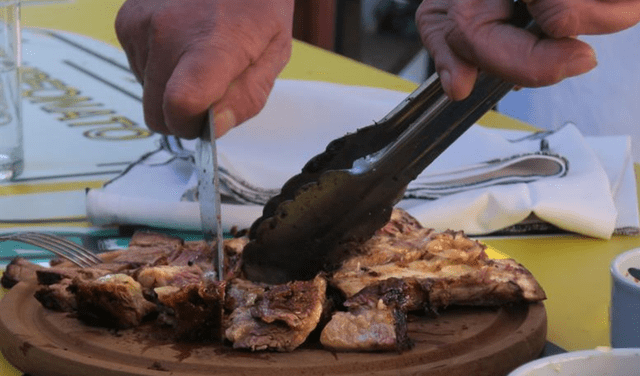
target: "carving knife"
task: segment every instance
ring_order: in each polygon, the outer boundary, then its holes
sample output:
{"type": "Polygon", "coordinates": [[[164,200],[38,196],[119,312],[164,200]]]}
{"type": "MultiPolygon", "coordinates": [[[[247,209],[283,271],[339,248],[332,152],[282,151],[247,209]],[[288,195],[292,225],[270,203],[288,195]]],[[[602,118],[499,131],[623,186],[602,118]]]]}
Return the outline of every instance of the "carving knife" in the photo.
{"type": "Polygon", "coordinates": [[[217,155],[215,140],[215,131],[213,110],[209,108],[207,116],[207,123],[203,128],[202,134],[196,145],[195,161],[196,165],[198,181],[198,198],[203,235],[208,247],[211,251],[210,258],[213,267],[205,272],[215,273],[215,279],[219,281],[223,280],[223,273],[224,259],[223,248],[223,235],[221,223],[221,211],[217,155]]]}

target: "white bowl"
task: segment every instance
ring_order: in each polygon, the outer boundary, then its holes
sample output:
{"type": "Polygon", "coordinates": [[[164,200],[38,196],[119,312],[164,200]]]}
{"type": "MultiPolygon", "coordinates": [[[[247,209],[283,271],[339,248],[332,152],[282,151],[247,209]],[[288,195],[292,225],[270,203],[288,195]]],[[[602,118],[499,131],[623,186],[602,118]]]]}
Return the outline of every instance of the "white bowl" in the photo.
{"type": "Polygon", "coordinates": [[[539,359],[528,363],[511,372],[508,376],[619,376],[640,376],[640,348],[611,349],[607,347],[593,350],[589,350],[570,352],[539,359]]]}
{"type": "Polygon", "coordinates": [[[634,267],[640,269],[640,247],[617,256],[612,262],[610,270],[612,281],[612,287],[610,313],[610,326],[611,346],[616,348],[627,347],[640,347],[640,281],[629,275],[629,268],[634,267]]]}

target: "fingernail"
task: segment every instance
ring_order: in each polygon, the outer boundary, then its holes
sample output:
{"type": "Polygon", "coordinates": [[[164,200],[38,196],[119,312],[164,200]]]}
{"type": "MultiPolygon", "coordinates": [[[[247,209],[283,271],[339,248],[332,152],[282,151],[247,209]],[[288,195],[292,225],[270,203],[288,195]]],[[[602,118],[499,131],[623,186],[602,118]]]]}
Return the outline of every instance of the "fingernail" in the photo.
{"type": "Polygon", "coordinates": [[[216,130],[216,138],[220,137],[236,126],[237,124],[235,115],[232,110],[228,109],[214,114],[214,122],[216,130]]]}
{"type": "Polygon", "coordinates": [[[564,74],[564,78],[576,76],[587,72],[591,70],[597,66],[597,58],[594,50],[589,48],[588,52],[582,52],[577,54],[573,56],[569,59],[569,63],[565,70],[564,74]]]}
{"type": "Polygon", "coordinates": [[[441,84],[445,93],[450,97],[451,97],[451,92],[452,88],[451,77],[450,72],[447,70],[442,70],[439,74],[441,84]]]}

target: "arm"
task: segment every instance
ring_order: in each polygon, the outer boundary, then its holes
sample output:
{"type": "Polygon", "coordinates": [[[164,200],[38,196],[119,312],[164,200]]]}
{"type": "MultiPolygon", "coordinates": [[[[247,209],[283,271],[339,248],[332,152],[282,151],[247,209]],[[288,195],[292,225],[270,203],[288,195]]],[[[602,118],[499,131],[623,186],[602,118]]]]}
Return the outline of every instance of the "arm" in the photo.
{"type": "Polygon", "coordinates": [[[255,115],[263,108],[277,76],[288,62],[291,52],[293,12],[293,0],[127,0],[119,11],[115,25],[118,38],[126,53],[132,70],[143,86],[143,104],[145,121],[151,130],[192,139],[199,135],[207,109],[212,105],[216,116],[216,136],[221,136],[235,126],[255,115]]]}
{"type": "Polygon", "coordinates": [[[471,93],[479,68],[521,86],[535,87],[551,85],[569,77],[576,76],[592,69],[597,65],[596,55],[590,46],[573,37],[580,35],[613,33],[631,27],[640,21],[640,0],[528,0],[527,5],[530,13],[549,38],[540,39],[530,33],[506,24],[511,15],[512,3],[508,0],[424,0],[416,14],[416,20],[424,44],[434,61],[446,93],[454,100],[464,99],[471,93]]]}

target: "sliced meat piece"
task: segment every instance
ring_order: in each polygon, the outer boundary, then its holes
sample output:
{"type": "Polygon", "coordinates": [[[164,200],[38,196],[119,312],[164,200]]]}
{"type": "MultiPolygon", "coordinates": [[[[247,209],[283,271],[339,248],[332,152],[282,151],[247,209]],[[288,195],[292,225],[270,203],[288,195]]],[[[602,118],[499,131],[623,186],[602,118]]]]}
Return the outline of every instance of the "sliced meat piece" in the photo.
{"type": "Polygon", "coordinates": [[[35,283],[37,279],[36,275],[36,271],[46,269],[21,257],[16,257],[8,264],[0,280],[1,285],[6,288],[11,288],[21,281],[25,281],[35,283]]]}
{"type": "Polygon", "coordinates": [[[146,266],[139,269],[135,272],[134,277],[143,287],[151,289],[159,287],[168,286],[181,287],[199,283],[203,278],[203,270],[196,266],[183,266],[161,265],[159,266],[146,266]]]}
{"type": "Polygon", "coordinates": [[[225,297],[225,282],[210,281],[204,282],[190,284],[178,289],[172,286],[156,289],[159,302],[166,308],[159,318],[163,324],[171,326],[174,330],[177,339],[193,341],[219,341],[223,336],[222,330],[224,295],[225,297]]]}
{"type": "Polygon", "coordinates": [[[407,234],[413,232],[411,231],[420,230],[424,228],[417,219],[412,216],[402,209],[394,208],[392,214],[388,223],[376,232],[377,235],[383,235],[392,236],[400,234],[407,234]]]}
{"type": "Polygon", "coordinates": [[[429,289],[431,304],[435,307],[450,304],[460,304],[473,296],[473,300],[465,304],[480,305],[483,298],[478,294],[485,293],[485,305],[492,305],[496,302],[540,301],[546,298],[544,292],[530,272],[524,267],[513,260],[491,260],[486,254],[484,245],[465,236],[463,232],[457,231],[434,232],[433,230],[412,228],[409,232],[396,232],[393,236],[382,236],[378,234],[360,246],[359,254],[347,260],[330,277],[331,284],[343,292],[347,298],[352,297],[365,287],[375,285],[390,278],[413,279],[432,285],[429,289]],[[459,297],[453,296],[451,288],[457,279],[458,293],[459,297]],[[438,292],[438,286],[447,284],[448,288],[438,292]],[[468,289],[463,296],[463,289],[468,289]],[[502,292],[497,294],[496,288],[502,292]]]}
{"type": "Polygon", "coordinates": [[[179,237],[161,233],[150,231],[136,231],[132,236],[129,243],[129,247],[151,247],[176,248],[181,246],[184,244],[184,240],[179,237]]]}
{"type": "Polygon", "coordinates": [[[69,288],[75,293],[77,304],[78,317],[89,324],[98,326],[121,329],[138,326],[148,314],[156,311],[156,305],[144,298],[141,285],[131,277],[124,274],[110,274],[91,281],[86,281],[76,277],[69,288]]]}
{"type": "Polygon", "coordinates": [[[398,278],[389,278],[367,286],[344,302],[344,306],[351,310],[357,310],[366,307],[375,307],[381,304],[387,307],[396,308],[404,312],[406,312],[428,308],[429,304],[429,295],[428,284],[424,284],[415,279],[411,278],[402,279],[398,278]]]}
{"type": "Polygon", "coordinates": [[[510,258],[502,260],[488,260],[479,270],[463,275],[424,281],[429,284],[429,299],[432,307],[445,307],[449,305],[459,305],[496,306],[510,303],[525,302],[537,302],[546,299],[546,294],[530,272],[520,264],[510,258]]]}
{"type": "Polygon", "coordinates": [[[43,285],[51,285],[59,283],[64,280],[71,280],[75,278],[88,281],[96,279],[105,275],[114,273],[110,270],[99,268],[83,268],[75,267],[71,268],[55,267],[50,268],[43,268],[36,271],[38,284],[43,285]]]}
{"type": "Polygon", "coordinates": [[[252,351],[257,351],[272,350],[284,352],[293,350],[296,346],[292,346],[290,338],[292,334],[292,329],[283,324],[269,324],[261,321],[253,316],[249,307],[239,307],[232,312],[228,321],[229,326],[225,329],[225,337],[232,342],[234,349],[248,349],[252,351]]]}
{"type": "Polygon", "coordinates": [[[268,285],[254,282],[238,278],[228,281],[225,298],[225,309],[231,312],[237,308],[242,307],[253,306],[260,297],[261,299],[268,285]]]}
{"type": "MultiPolygon", "coordinates": [[[[208,269],[212,264],[212,260],[208,256],[213,254],[204,241],[192,241],[186,242],[168,257],[167,264],[173,266],[184,266],[197,264],[202,269],[208,269]]],[[[223,249],[225,262],[224,269],[224,280],[229,280],[240,275],[240,262],[242,250],[248,241],[247,237],[225,239],[223,243],[223,249]]],[[[215,247],[215,242],[212,246],[215,247]]]]}
{"type": "Polygon", "coordinates": [[[309,332],[314,329],[322,310],[322,305],[326,297],[326,281],[322,276],[318,276],[310,282],[300,281],[295,281],[290,283],[272,286],[266,290],[262,297],[257,299],[256,303],[252,308],[252,316],[260,318],[263,322],[271,323],[281,321],[291,328],[305,332],[309,332]]]}
{"type": "Polygon", "coordinates": [[[106,253],[100,255],[106,263],[123,264],[129,264],[131,269],[146,265],[164,265],[168,264],[168,258],[183,247],[184,242],[181,238],[160,233],[145,231],[138,231],[133,234],[127,249],[114,251],[106,253]]]}
{"type": "Polygon", "coordinates": [[[381,351],[396,350],[400,352],[411,348],[412,344],[408,336],[407,319],[407,312],[424,306],[428,296],[422,285],[413,280],[408,281],[401,279],[391,278],[372,285],[368,286],[343,303],[350,310],[346,312],[336,312],[329,323],[324,328],[321,335],[321,343],[326,347],[336,351],[381,351]]]}
{"type": "Polygon", "coordinates": [[[170,254],[168,256],[167,264],[174,266],[186,266],[193,265],[197,262],[200,262],[204,264],[211,264],[211,260],[205,256],[211,254],[210,250],[207,246],[206,242],[202,241],[190,241],[185,243],[170,254]]]}
{"type": "Polygon", "coordinates": [[[352,244],[353,249],[358,249],[357,255],[345,261],[337,272],[367,271],[368,267],[390,264],[405,265],[413,261],[426,260],[432,271],[437,271],[444,266],[448,265],[465,263],[471,265],[480,260],[488,258],[485,252],[486,246],[468,238],[461,232],[448,231],[444,232],[436,232],[430,229],[417,229],[407,233],[398,233],[392,236],[378,234],[360,245],[352,244]]]}
{"type": "MultiPolygon", "coordinates": [[[[547,298],[543,290],[528,270],[513,260],[509,259],[502,260],[485,260],[481,265],[471,266],[462,264],[442,266],[439,270],[433,271],[432,265],[423,260],[414,261],[406,265],[388,264],[368,267],[366,272],[346,272],[332,276],[332,281],[349,299],[368,287],[375,288],[389,279],[402,279],[412,286],[419,285],[428,298],[425,308],[435,309],[452,305],[481,305],[488,306],[514,302],[536,302],[547,298]]],[[[420,293],[418,289],[414,289],[415,292],[420,293]]],[[[416,294],[413,298],[420,298],[416,294]]]]}
{"type": "MultiPolygon", "coordinates": [[[[136,231],[129,242],[129,248],[99,253],[97,256],[103,260],[101,268],[111,270],[114,274],[125,269],[134,269],[144,265],[167,264],[166,259],[170,255],[184,244],[183,239],[173,236],[155,232],[147,231],[136,231]]],[[[76,267],[68,261],[57,259],[54,266],[59,267],[76,267]]]]}
{"type": "Polygon", "coordinates": [[[418,257],[423,253],[422,248],[425,237],[434,232],[432,229],[424,229],[419,222],[405,211],[397,208],[393,210],[389,222],[375,233],[373,237],[363,243],[359,242],[347,242],[340,245],[337,251],[337,259],[341,260],[339,265],[327,264],[327,271],[334,271],[339,268],[359,266],[376,265],[399,260],[403,257],[408,257],[403,253],[418,252],[414,257],[418,257]]]}
{"type": "Polygon", "coordinates": [[[37,281],[42,287],[36,291],[34,297],[45,307],[56,311],[71,312],[77,310],[77,302],[74,290],[69,288],[75,279],[77,284],[80,281],[92,281],[103,276],[110,274],[110,271],[96,268],[78,268],[53,267],[51,268],[43,268],[36,271],[37,281]]]}
{"type": "Polygon", "coordinates": [[[329,322],[322,331],[320,341],[323,346],[334,351],[403,351],[411,348],[412,344],[407,334],[406,313],[394,308],[386,306],[381,302],[375,307],[366,307],[347,312],[335,312],[329,322]]]}
{"type": "Polygon", "coordinates": [[[280,285],[273,285],[266,288],[262,296],[256,296],[255,300],[249,299],[245,301],[246,305],[241,305],[232,312],[229,319],[229,326],[225,332],[227,339],[233,342],[233,347],[254,350],[292,351],[303,343],[318,324],[321,318],[326,297],[326,279],[322,276],[318,276],[314,279],[309,281],[296,281],[280,285]]]}
{"type": "Polygon", "coordinates": [[[224,240],[225,264],[225,274],[224,279],[229,280],[233,278],[237,278],[242,276],[241,265],[243,247],[249,242],[249,237],[245,236],[224,240]]]}
{"type": "Polygon", "coordinates": [[[77,308],[77,304],[76,295],[69,288],[73,280],[68,278],[62,280],[57,283],[43,286],[35,292],[34,297],[45,307],[54,311],[67,312],[74,312],[77,308]]]}
{"type": "Polygon", "coordinates": [[[115,264],[127,264],[129,269],[133,269],[147,265],[164,265],[168,264],[167,259],[176,249],[163,246],[155,247],[149,247],[131,246],[125,250],[119,250],[117,255],[110,260],[110,263],[115,264]]]}

